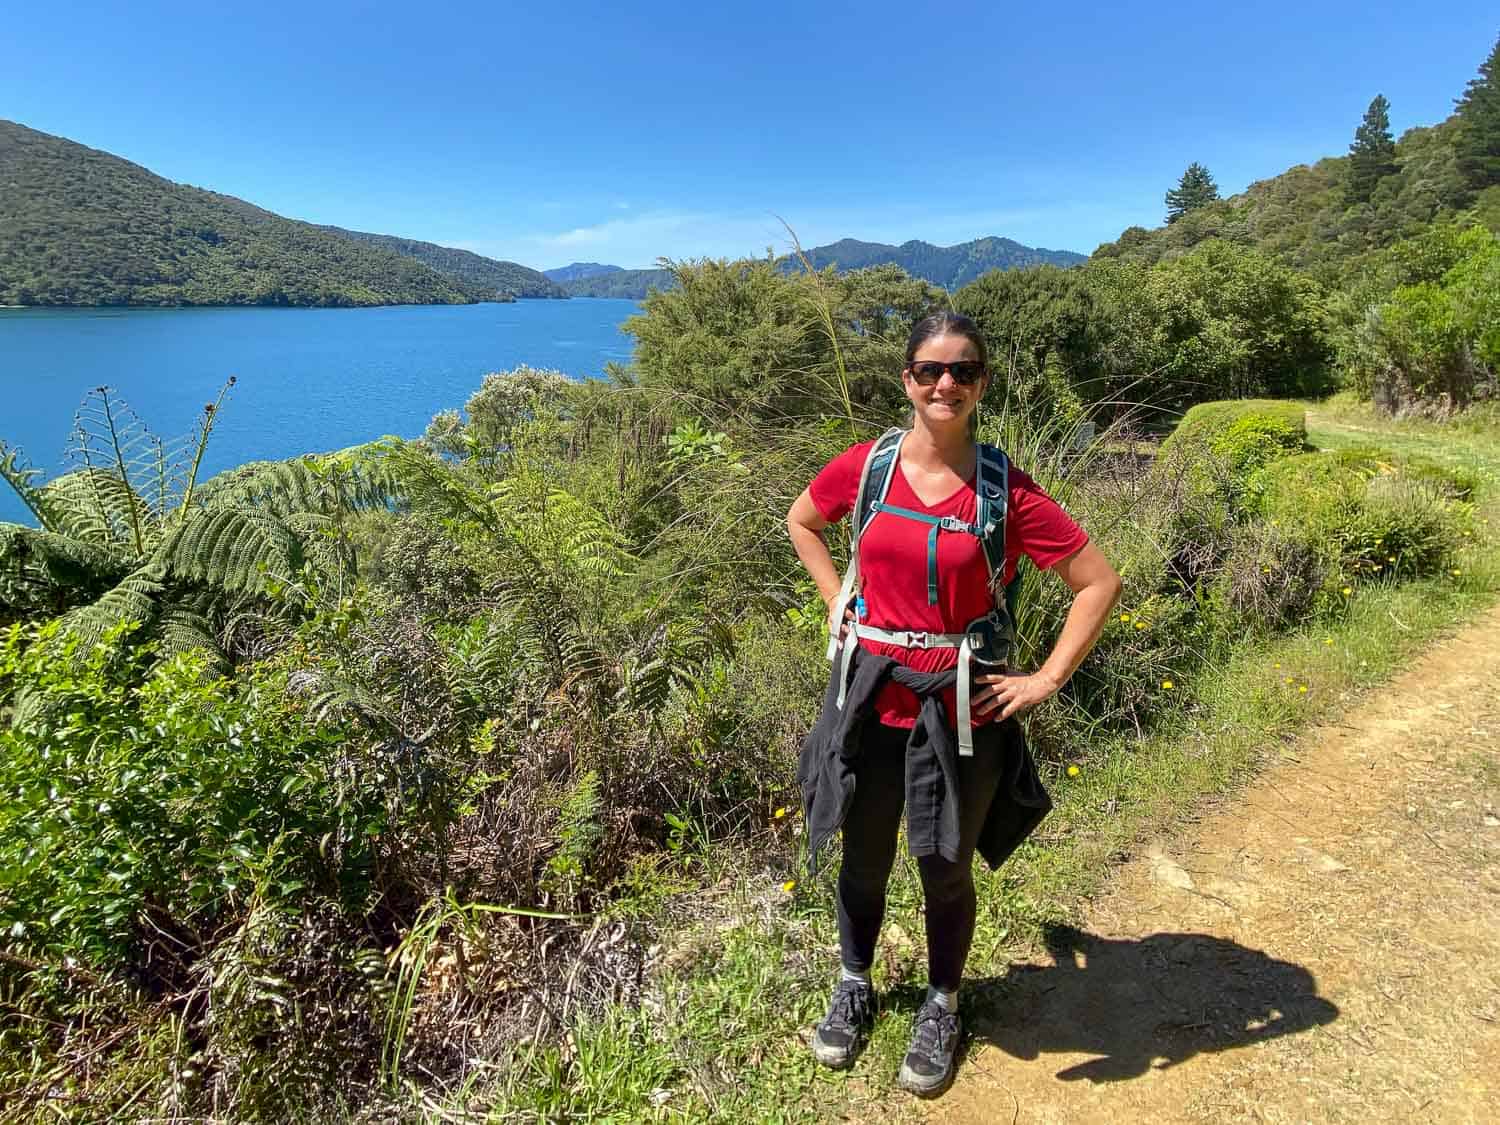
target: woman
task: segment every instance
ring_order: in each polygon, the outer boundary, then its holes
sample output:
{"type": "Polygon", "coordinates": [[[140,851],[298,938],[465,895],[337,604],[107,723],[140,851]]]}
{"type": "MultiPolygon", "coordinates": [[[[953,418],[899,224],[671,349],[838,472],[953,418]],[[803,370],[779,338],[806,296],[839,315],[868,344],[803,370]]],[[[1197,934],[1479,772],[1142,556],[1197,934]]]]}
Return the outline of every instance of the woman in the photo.
{"type": "Polygon", "coordinates": [[[975,667],[967,700],[973,727],[971,756],[953,755],[958,649],[950,640],[995,609],[989,566],[977,530],[975,411],[991,380],[982,333],[969,318],[943,312],[917,323],[908,341],[901,380],[914,411],[882,504],[858,538],[859,600],[846,604],[822,531],[853,508],[871,443],[854,446],[825,466],[787,513],[794,548],[829,607],[829,624],[854,651],[854,689],[836,682],[799,767],[812,833],[816,807],[835,810],[826,831],[842,828],[843,860],[836,890],[842,969],[827,1015],[817,1026],[812,1045],[818,1060],[835,1068],[852,1065],[873,1022],[877,1005],[870,976],[903,805],[907,805],[909,848],[918,861],[925,901],[930,984],[898,1080],[919,1095],[939,1094],[951,1081],[960,1034],[958,991],[976,920],[972,860],[976,846],[994,864],[1010,852],[1049,808],[1014,716],[1059,691],[1094,644],[1120,591],[1120,578],[1078,525],[1021,470],[1009,469],[1002,581],[1010,582],[1020,554],[1059,575],[1075,593],[1072,607],[1051,653],[1035,673],[975,667]],[[868,699],[844,701],[845,690],[867,691],[868,699]],[[866,628],[888,639],[856,635],[866,628]]]}

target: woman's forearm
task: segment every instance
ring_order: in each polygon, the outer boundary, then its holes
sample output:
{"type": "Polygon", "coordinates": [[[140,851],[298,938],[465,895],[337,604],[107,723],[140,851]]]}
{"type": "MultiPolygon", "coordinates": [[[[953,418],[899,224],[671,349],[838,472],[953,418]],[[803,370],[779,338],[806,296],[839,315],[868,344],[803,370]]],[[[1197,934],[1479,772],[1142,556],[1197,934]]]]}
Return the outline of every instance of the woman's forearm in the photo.
{"type": "Polygon", "coordinates": [[[1069,680],[1097,641],[1119,594],[1119,582],[1116,578],[1113,582],[1105,580],[1089,585],[1078,591],[1052,650],[1038,671],[1059,688],[1069,680]]]}
{"type": "Polygon", "coordinates": [[[787,517],[788,533],[797,556],[817,587],[825,603],[831,601],[841,589],[842,581],[822,533],[827,524],[818,512],[808,493],[804,492],[794,503],[787,517]]]}

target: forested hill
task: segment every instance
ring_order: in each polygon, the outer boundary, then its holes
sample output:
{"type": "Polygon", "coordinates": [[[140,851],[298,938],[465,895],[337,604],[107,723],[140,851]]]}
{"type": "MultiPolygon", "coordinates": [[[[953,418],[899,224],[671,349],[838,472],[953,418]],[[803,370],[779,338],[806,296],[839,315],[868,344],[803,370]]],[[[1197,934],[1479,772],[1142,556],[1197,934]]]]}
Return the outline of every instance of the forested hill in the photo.
{"type": "Polygon", "coordinates": [[[1215,238],[1260,250],[1333,286],[1357,273],[1365,256],[1423,232],[1433,223],[1465,214],[1500,233],[1500,183],[1488,185],[1463,169],[1459,121],[1451,118],[1437,126],[1412,128],[1395,141],[1391,155],[1363,191],[1354,175],[1353,156],[1328,157],[1310,165],[1298,165],[1270,179],[1252,183],[1243,193],[1197,206],[1157,229],[1127,228],[1117,240],[1097,247],[1094,257],[1116,257],[1152,263],[1177,256],[1201,242],[1215,238]]]}
{"type": "MultiPolygon", "coordinates": [[[[912,276],[952,291],[987,272],[1048,264],[1065,267],[1086,261],[1086,255],[1072,252],[1029,247],[1007,238],[985,237],[944,248],[916,239],[897,246],[847,239],[804,251],[805,255],[815,268],[836,267],[840,272],[889,263],[897,264],[912,276]]],[[[785,267],[795,269],[801,264],[794,258],[787,258],[785,267]]]]}
{"type": "Polygon", "coordinates": [[[542,273],[551,280],[560,284],[581,279],[605,274],[625,272],[623,268],[615,265],[587,262],[575,262],[566,266],[543,270],[542,273]]]}
{"type": "Polygon", "coordinates": [[[609,272],[576,277],[561,284],[568,296],[585,297],[618,298],[639,300],[644,299],[650,289],[666,289],[675,286],[675,280],[670,271],[663,269],[629,270],[617,268],[609,272]]]}
{"type": "Polygon", "coordinates": [[[451,280],[478,300],[521,298],[560,298],[566,295],[560,287],[542,273],[513,262],[488,258],[472,252],[395,236],[348,230],[333,226],[327,226],[320,229],[351,239],[386,249],[421,262],[451,280]]]}
{"type": "Polygon", "coordinates": [[[237,198],[174,183],[122,158],[0,119],[0,304],[45,305],[361,305],[471,302],[474,298],[457,284],[415,259],[273,214],[237,198]]]}

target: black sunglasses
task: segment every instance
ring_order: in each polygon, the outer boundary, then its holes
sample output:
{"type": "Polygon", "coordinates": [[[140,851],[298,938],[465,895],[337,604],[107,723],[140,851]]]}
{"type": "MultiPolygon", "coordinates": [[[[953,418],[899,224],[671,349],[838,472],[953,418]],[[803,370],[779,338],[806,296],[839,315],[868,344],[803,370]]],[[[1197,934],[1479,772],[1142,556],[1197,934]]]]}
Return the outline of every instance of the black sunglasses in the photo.
{"type": "Polygon", "coordinates": [[[950,373],[955,383],[965,386],[972,385],[986,374],[985,365],[978,361],[960,361],[952,363],[946,363],[935,361],[921,361],[909,364],[907,370],[917,384],[924,386],[935,385],[945,372],[950,373]]]}

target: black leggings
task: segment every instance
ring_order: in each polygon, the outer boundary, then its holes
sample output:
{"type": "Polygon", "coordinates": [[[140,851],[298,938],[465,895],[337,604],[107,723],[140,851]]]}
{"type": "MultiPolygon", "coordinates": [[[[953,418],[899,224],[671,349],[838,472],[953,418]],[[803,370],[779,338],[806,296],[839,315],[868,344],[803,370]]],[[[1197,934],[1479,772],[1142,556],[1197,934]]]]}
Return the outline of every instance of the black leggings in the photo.
{"type": "MultiPolygon", "coordinates": [[[[862,734],[861,751],[854,764],[855,792],[843,826],[843,859],[837,885],[837,907],[842,963],[846,969],[863,972],[870,968],[885,909],[887,884],[897,848],[897,835],[905,798],[905,749],[909,731],[872,721],[862,734]]],[[[975,755],[958,758],[960,849],[955,863],[935,854],[918,859],[924,895],[930,985],[946,991],[959,987],[975,927],[976,901],[971,864],[979,834],[999,784],[1008,741],[1001,734],[998,722],[975,728],[975,755]]]]}

